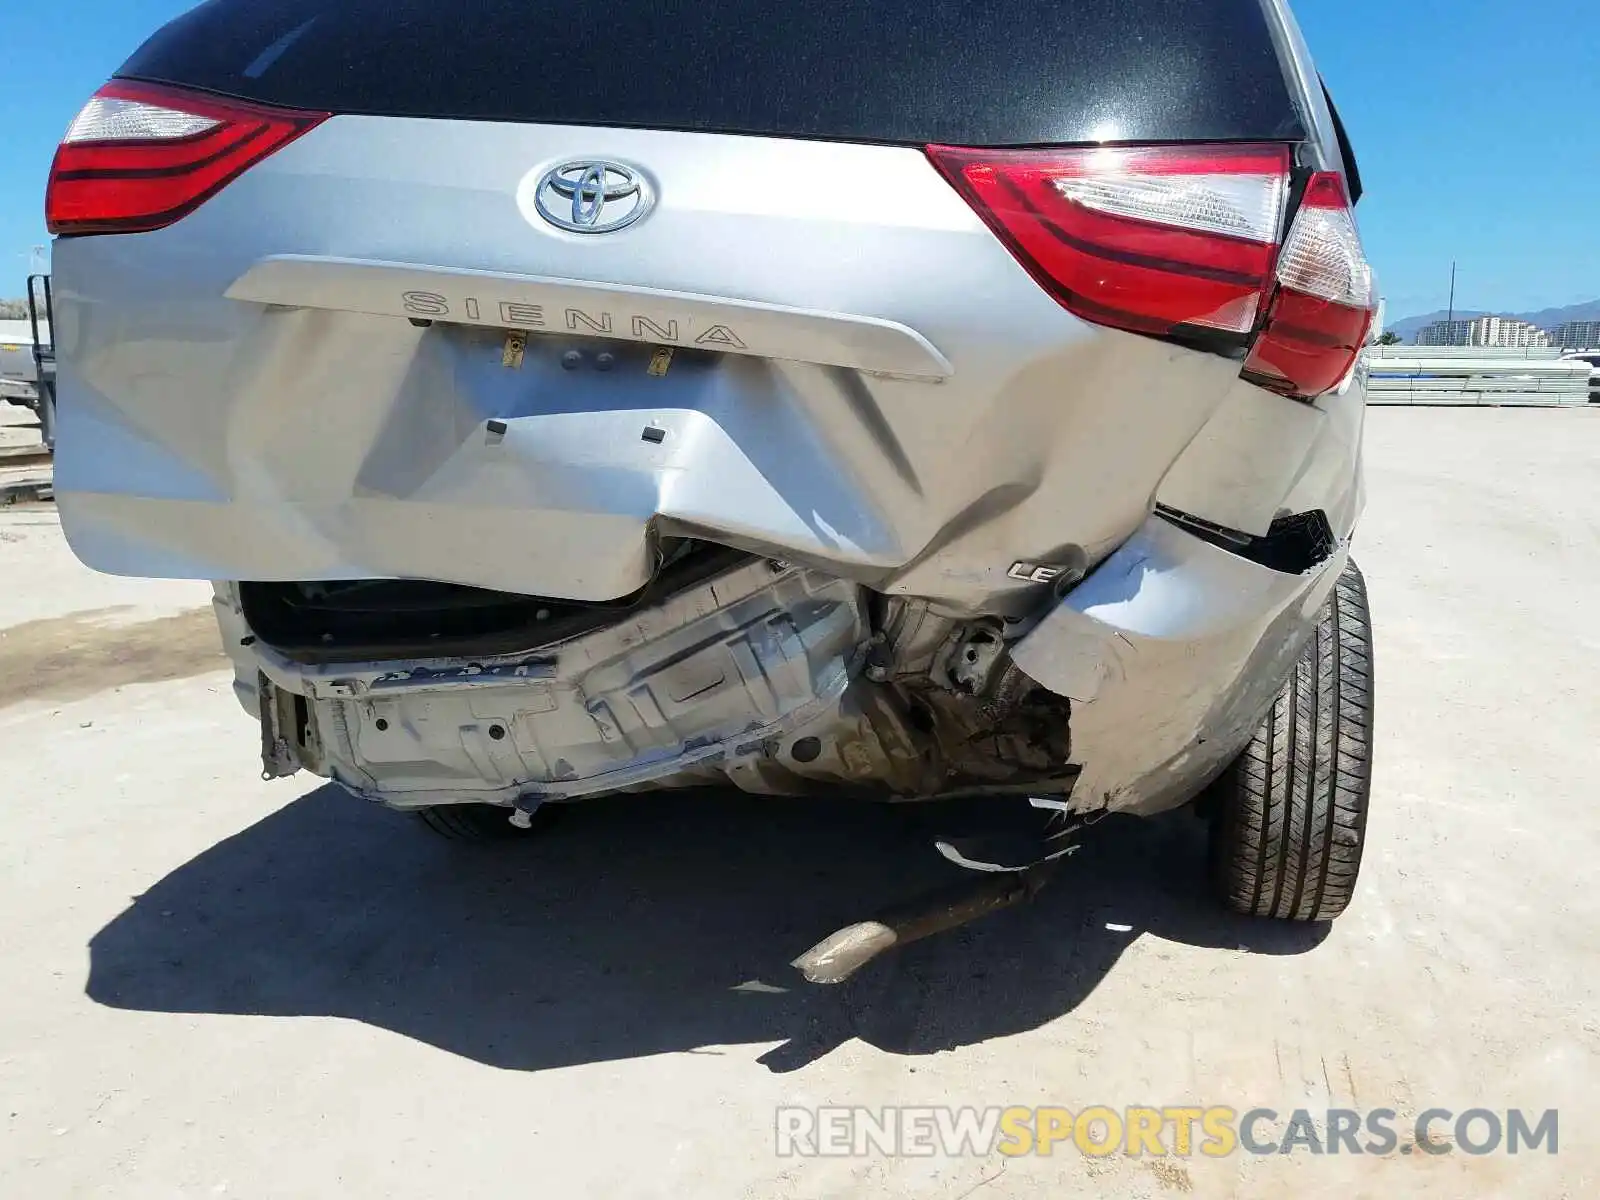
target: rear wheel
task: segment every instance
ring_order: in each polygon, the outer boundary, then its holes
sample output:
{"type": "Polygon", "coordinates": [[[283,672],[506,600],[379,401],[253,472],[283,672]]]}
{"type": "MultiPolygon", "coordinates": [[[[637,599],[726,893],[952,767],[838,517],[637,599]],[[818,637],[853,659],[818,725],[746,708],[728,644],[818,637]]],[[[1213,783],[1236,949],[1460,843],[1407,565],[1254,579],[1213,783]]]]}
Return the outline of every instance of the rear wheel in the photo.
{"type": "Polygon", "coordinates": [[[523,829],[511,824],[512,809],[489,804],[432,805],[415,811],[417,819],[434,833],[449,840],[480,843],[523,840],[535,836],[546,828],[553,817],[553,810],[547,805],[534,812],[531,827],[523,829]]]}
{"type": "Polygon", "coordinates": [[[1343,912],[1352,898],[1362,857],[1371,784],[1373,717],[1372,647],[1365,581],[1353,562],[1346,567],[1319,619],[1312,639],[1247,748],[1214,785],[1211,848],[1214,881],[1225,906],[1245,914],[1305,921],[1331,920],[1343,912]]]}

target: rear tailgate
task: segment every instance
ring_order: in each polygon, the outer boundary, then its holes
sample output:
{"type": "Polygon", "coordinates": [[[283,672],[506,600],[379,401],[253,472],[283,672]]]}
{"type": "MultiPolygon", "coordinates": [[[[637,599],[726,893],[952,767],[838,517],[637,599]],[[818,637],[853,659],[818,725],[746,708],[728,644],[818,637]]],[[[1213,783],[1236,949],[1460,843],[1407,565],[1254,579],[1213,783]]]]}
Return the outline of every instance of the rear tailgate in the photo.
{"type": "Polygon", "coordinates": [[[1293,141],[1304,134],[1258,0],[904,5],[629,5],[532,21],[513,5],[220,0],[181,18],[132,58],[125,75],[337,115],[249,170],[177,223],[149,232],[61,239],[55,253],[62,403],[57,489],[69,538],[88,563],[115,572],[261,580],[417,577],[582,600],[623,596],[649,579],[658,537],[679,533],[826,563],[877,585],[977,606],[1019,583],[1006,575],[1016,560],[1046,561],[1068,543],[1099,559],[1143,519],[1158,481],[1238,376],[1238,361],[1082,322],[1043,291],[927,159],[921,147],[1117,140],[1293,141]],[[564,230],[540,214],[541,180],[568,163],[620,162],[649,186],[649,215],[604,236],[564,230]]]}

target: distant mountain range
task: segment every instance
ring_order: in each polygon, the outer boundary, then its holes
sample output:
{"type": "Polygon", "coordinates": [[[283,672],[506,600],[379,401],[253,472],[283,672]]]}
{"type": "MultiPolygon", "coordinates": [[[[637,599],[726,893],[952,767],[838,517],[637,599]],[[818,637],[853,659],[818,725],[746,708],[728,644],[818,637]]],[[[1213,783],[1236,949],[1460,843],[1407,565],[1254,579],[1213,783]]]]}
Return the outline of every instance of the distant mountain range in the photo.
{"type": "MultiPolygon", "coordinates": [[[[1527,321],[1541,328],[1550,329],[1566,321],[1600,320],[1600,298],[1578,304],[1529,312],[1488,312],[1480,310],[1456,310],[1455,319],[1467,320],[1486,315],[1507,316],[1527,321]]],[[[1385,330],[1396,333],[1407,343],[1413,342],[1422,328],[1436,321],[1445,320],[1450,315],[1448,310],[1438,310],[1430,313],[1387,322],[1385,330]]]]}

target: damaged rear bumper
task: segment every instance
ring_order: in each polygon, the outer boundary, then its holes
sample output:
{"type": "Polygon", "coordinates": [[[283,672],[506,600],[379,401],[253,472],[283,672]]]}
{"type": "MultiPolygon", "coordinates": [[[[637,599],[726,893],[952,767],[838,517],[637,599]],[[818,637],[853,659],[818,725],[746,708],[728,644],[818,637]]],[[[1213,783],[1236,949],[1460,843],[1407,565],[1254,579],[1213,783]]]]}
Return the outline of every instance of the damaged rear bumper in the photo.
{"type": "MultiPolygon", "coordinates": [[[[253,642],[230,585],[219,585],[217,605],[244,704],[264,716],[264,758],[269,775],[304,767],[397,808],[467,802],[525,805],[612,792],[720,781],[755,792],[798,793],[844,789],[908,799],[970,790],[941,773],[939,749],[904,702],[907,661],[917,653],[875,634],[863,588],[813,570],[755,558],[618,623],[539,653],[412,663],[299,663],[253,642]],[[902,659],[892,682],[868,667],[887,653],[902,659]]],[[[1331,539],[1301,570],[1276,569],[1158,515],[1010,646],[1011,660],[1029,679],[1070,703],[1070,761],[1033,779],[1040,794],[1067,791],[1074,810],[1151,813],[1187,802],[1241,749],[1297,657],[1348,555],[1331,539]]],[[[1000,790],[1029,790],[1026,776],[1000,790]]]]}
{"type": "Polygon", "coordinates": [[[1348,558],[1348,545],[1333,543],[1298,572],[1273,569],[1186,530],[1160,516],[1152,516],[1131,539],[1076,588],[1012,651],[1015,662],[1033,680],[1072,701],[1073,758],[1082,768],[1070,802],[1076,811],[1108,810],[1147,814],[1181,805],[1211,781],[1243,748],[1304,646],[1348,558]]]}

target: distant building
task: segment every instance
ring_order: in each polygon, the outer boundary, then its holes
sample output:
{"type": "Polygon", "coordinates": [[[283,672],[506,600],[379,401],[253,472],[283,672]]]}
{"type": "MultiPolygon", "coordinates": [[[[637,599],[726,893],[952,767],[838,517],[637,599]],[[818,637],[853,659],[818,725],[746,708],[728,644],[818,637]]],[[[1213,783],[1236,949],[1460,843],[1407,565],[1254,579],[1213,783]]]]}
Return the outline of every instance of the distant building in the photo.
{"type": "Polygon", "coordinates": [[[1600,348],[1600,321],[1571,321],[1563,323],[1551,331],[1550,344],[1567,349],[1593,349],[1600,348]]]}
{"type": "Polygon", "coordinates": [[[1516,318],[1493,316],[1486,316],[1472,320],[1469,345],[1491,347],[1541,347],[1550,345],[1550,336],[1547,332],[1528,322],[1516,318]]]}
{"type": "Polygon", "coordinates": [[[1471,344],[1472,320],[1439,320],[1424,327],[1417,333],[1416,344],[1426,346],[1463,346],[1471,344]]]}
{"type": "Polygon", "coordinates": [[[1547,346],[1551,344],[1550,334],[1527,322],[1513,317],[1485,316],[1469,320],[1435,321],[1418,332],[1417,345],[1450,346],[1512,347],[1518,348],[1547,346]]]}

